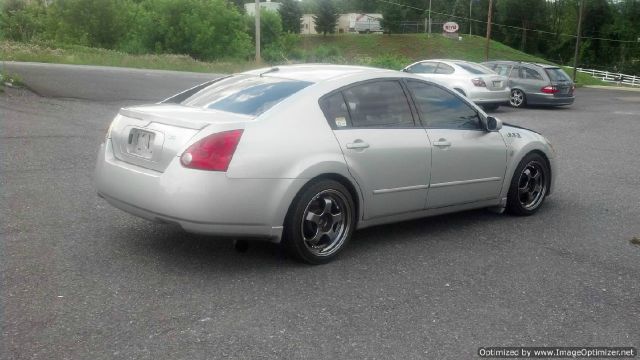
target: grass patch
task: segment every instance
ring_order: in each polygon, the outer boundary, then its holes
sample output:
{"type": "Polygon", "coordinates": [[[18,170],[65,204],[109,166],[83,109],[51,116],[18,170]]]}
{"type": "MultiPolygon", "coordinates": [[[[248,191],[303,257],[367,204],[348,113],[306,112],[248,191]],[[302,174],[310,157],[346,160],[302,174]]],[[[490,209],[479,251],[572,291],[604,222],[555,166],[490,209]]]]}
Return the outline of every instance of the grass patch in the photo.
{"type": "Polygon", "coordinates": [[[161,54],[133,55],[117,51],[79,46],[68,46],[56,47],[45,44],[22,43],[3,41],[0,45],[0,58],[7,61],[41,62],[80,65],[91,65],[154,69],[201,72],[209,72],[230,73],[244,71],[256,67],[255,63],[246,61],[229,61],[207,62],[198,61],[186,55],[161,54]]]}
{"type": "Polygon", "coordinates": [[[10,74],[4,72],[0,72],[0,92],[4,92],[4,90],[5,86],[14,87],[23,87],[24,83],[22,82],[21,78],[16,75],[10,74]]]}
{"type": "MultiPolygon", "coordinates": [[[[436,33],[430,37],[426,34],[395,34],[391,35],[373,34],[341,34],[324,36],[320,35],[304,35],[297,38],[288,53],[272,57],[283,60],[274,61],[271,65],[282,64],[286,58],[292,62],[317,62],[364,65],[400,70],[405,66],[418,60],[443,58],[460,59],[478,62],[484,61],[485,38],[477,36],[462,35],[461,40],[448,38],[436,33]]],[[[158,54],[134,55],[118,51],[70,45],[64,46],[55,46],[45,43],[22,43],[4,41],[0,43],[0,59],[14,61],[23,61],[82,65],[93,65],[216,73],[234,73],[268,65],[249,61],[235,60],[208,62],[196,60],[186,55],[158,54]]],[[[490,41],[490,60],[507,60],[550,63],[544,59],[516,50],[496,41],[490,41]]],[[[611,85],[583,73],[577,73],[577,85],[611,85]]],[[[566,71],[571,75],[573,69],[565,67],[566,71]]]]}

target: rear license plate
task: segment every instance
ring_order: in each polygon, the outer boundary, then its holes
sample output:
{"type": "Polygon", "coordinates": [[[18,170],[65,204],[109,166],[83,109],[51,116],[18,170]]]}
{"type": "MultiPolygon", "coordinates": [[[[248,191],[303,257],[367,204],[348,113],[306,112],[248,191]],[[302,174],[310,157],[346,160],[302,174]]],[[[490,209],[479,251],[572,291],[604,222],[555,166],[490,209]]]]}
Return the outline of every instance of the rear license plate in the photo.
{"type": "Polygon", "coordinates": [[[501,87],[502,83],[502,81],[493,81],[493,86],[498,88],[501,87]]]}
{"type": "Polygon", "coordinates": [[[153,154],[153,143],[155,135],[153,132],[146,131],[138,129],[132,129],[129,135],[128,152],[135,155],[146,158],[151,158],[153,154]]]}

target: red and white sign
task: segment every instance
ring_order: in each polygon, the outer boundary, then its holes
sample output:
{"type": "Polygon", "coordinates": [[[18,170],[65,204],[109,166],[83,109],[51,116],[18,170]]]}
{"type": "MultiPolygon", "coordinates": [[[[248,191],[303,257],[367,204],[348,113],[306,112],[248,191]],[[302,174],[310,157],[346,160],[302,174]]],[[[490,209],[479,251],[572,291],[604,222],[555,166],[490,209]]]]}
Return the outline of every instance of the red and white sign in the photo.
{"type": "Polygon", "coordinates": [[[459,26],[457,23],[453,22],[447,22],[443,24],[443,29],[445,33],[454,33],[458,32],[459,28],[459,26]]]}

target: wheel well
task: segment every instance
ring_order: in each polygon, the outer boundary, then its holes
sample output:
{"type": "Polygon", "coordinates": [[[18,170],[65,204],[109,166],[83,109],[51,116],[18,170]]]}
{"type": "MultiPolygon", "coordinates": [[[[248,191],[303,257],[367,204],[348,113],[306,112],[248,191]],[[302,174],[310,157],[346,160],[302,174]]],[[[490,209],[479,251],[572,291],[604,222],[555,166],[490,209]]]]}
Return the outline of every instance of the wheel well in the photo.
{"type": "Polygon", "coordinates": [[[551,165],[549,160],[545,153],[539,150],[534,150],[530,152],[526,155],[534,153],[539,155],[544,159],[546,164],[549,171],[549,177],[548,181],[549,189],[549,195],[553,189],[551,189],[550,184],[552,183],[552,179],[554,175],[552,172],[551,165]]]}
{"type": "Polygon", "coordinates": [[[359,201],[360,197],[356,188],[349,179],[339,174],[333,173],[323,174],[316,177],[309,181],[314,181],[322,179],[330,179],[336,181],[340,183],[347,188],[351,195],[354,202],[355,208],[355,212],[357,215],[357,220],[361,217],[359,212],[360,208],[360,203],[359,201]]]}
{"type": "Polygon", "coordinates": [[[325,179],[333,180],[341,184],[346,187],[353,199],[355,207],[355,212],[357,216],[356,222],[360,219],[360,203],[359,201],[360,197],[358,191],[352,182],[348,179],[342,175],[334,173],[325,173],[317,176],[309,180],[305,185],[301,187],[289,206],[285,220],[285,223],[289,219],[291,210],[296,202],[301,193],[311,184],[318,181],[325,179]]]}

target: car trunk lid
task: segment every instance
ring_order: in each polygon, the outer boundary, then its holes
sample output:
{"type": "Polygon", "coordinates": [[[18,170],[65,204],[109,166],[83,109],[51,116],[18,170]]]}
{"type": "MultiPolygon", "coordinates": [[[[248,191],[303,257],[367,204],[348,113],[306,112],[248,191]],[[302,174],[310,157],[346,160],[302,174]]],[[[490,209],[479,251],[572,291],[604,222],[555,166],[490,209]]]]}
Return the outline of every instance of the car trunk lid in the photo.
{"type": "Polygon", "coordinates": [[[551,86],[555,87],[558,91],[553,95],[556,97],[569,97],[573,96],[574,87],[573,83],[567,74],[560,68],[545,68],[545,72],[546,72],[551,82],[551,86]]]}
{"type": "Polygon", "coordinates": [[[163,172],[174,158],[180,155],[191,139],[200,131],[206,127],[217,126],[224,130],[228,129],[228,124],[238,124],[237,128],[244,127],[243,123],[251,120],[255,117],[208,109],[169,104],[152,105],[135,107],[121,109],[114,121],[110,133],[115,157],[122,161],[156,171],[163,172]]]}
{"type": "Polygon", "coordinates": [[[482,78],[484,81],[486,85],[487,90],[494,91],[501,91],[505,89],[507,85],[507,78],[501,75],[483,75],[482,78]]]}

